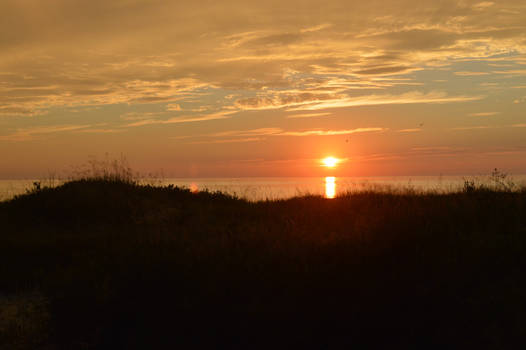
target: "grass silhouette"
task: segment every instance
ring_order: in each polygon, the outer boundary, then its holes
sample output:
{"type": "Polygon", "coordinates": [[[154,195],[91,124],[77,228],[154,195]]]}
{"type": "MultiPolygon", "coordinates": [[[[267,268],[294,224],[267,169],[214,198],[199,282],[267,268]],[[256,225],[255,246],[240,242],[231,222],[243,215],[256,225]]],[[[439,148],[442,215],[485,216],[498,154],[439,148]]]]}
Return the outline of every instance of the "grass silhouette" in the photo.
{"type": "Polygon", "coordinates": [[[53,188],[42,187],[0,204],[0,349],[116,349],[225,347],[230,348],[310,348],[358,346],[381,347],[414,346],[460,348],[479,346],[506,349],[526,336],[526,287],[524,275],[526,264],[526,189],[508,186],[501,173],[495,173],[495,180],[503,186],[487,186],[466,181],[464,190],[454,193],[418,193],[362,191],[328,200],[318,196],[305,196],[285,200],[250,202],[220,193],[192,192],[184,188],[140,185],[129,176],[85,176],[53,188]]]}

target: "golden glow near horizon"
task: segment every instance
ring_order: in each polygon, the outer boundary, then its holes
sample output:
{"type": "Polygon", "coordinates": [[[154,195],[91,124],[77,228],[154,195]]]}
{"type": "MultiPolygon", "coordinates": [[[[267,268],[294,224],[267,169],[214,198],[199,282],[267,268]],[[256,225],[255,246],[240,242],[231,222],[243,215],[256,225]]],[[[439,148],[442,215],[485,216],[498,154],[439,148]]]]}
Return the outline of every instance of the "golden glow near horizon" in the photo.
{"type": "Polygon", "coordinates": [[[479,0],[381,0],[370,2],[327,0],[321,10],[319,3],[301,0],[276,1],[224,0],[217,4],[171,0],[97,0],[83,1],[1,0],[0,5],[0,33],[10,33],[0,43],[0,178],[40,178],[86,162],[89,156],[125,155],[133,169],[145,173],[162,171],[168,177],[323,176],[327,171],[311,160],[320,149],[353,160],[352,165],[342,161],[336,168],[345,176],[464,174],[482,174],[498,168],[509,173],[526,173],[526,4],[524,0],[485,1],[479,0]]]}
{"type": "Polygon", "coordinates": [[[336,192],[336,178],[331,176],[329,177],[325,177],[325,197],[329,199],[331,199],[335,198],[336,192]]]}
{"type": "Polygon", "coordinates": [[[323,166],[331,168],[334,168],[341,160],[337,158],[331,156],[323,159],[322,158],[322,162],[323,166]]]}

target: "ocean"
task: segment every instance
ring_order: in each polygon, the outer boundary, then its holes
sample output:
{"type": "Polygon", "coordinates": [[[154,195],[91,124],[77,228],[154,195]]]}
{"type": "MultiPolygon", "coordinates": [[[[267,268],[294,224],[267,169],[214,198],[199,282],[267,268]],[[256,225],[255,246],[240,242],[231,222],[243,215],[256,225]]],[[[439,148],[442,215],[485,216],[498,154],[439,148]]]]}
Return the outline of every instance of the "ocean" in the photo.
{"type": "MultiPolygon", "coordinates": [[[[465,176],[402,176],[380,177],[257,177],[235,178],[177,178],[155,179],[140,179],[141,183],[158,186],[171,184],[175,186],[187,188],[193,191],[219,191],[252,201],[284,199],[308,194],[325,196],[327,198],[332,198],[344,193],[368,190],[400,190],[423,191],[435,191],[445,193],[462,189],[466,180],[481,183],[492,184],[490,176],[477,176],[467,175],[465,176]]],[[[33,187],[34,182],[40,182],[42,186],[56,186],[60,184],[61,180],[43,180],[25,179],[23,180],[0,180],[0,201],[7,200],[25,192],[33,187]]],[[[526,186],[526,175],[515,175],[505,178],[520,186],[526,186]]]]}

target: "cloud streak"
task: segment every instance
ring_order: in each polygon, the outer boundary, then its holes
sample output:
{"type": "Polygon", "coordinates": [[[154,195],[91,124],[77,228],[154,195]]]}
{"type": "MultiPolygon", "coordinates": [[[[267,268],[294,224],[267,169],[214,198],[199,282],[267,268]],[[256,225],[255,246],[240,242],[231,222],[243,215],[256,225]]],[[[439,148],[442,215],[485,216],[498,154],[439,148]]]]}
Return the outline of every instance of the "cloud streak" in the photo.
{"type": "Polygon", "coordinates": [[[230,139],[211,140],[199,141],[188,142],[188,144],[216,144],[235,143],[256,142],[258,141],[265,140],[262,138],[256,137],[252,137],[250,138],[230,139]]]}
{"type": "Polygon", "coordinates": [[[25,141],[33,139],[37,136],[67,132],[74,131],[81,131],[91,127],[91,125],[63,125],[59,126],[47,126],[31,127],[18,129],[14,132],[10,134],[4,135],[0,135],[0,141],[25,141]]]}
{"type": "Polygon", "coordinates": [[[287,116],[287,118],[293,119],[296,118],[309,118],[322,117],[327,116],[333,114],[331,113],[328,112],[324,113],[308,113],[292,114],[287,116]]]}
{"type": "Polygon", "coordinates": [[[448,96],[447,93],[435,91],[427,93],[422,93],[417,91],[413,91],[398,95],[373,95],[357,97],[353,98],[335,99],[324,101],[308,102],[302,105],[287,109],[290,111],[303,111],[320,110],[334,108],[354,107],[365,106],[398,104],[441,103],[450,103],[465,102],[479,100],[485,97],[481,95],[475,96],[448,96]]]}
{"type": "Polygon", "coordinates": [[[222,143],[239,142],[258,141],[265,140],[260,136],[290,136],[294,137],[317,136],[328,136],[347,135],[359,133],[376,132],[380,132],[387,131],[387,128],[375,127],[348,129],[326,130],[319,129],[301,130],[285,130],[275,127],[270,127],[266,128],[262,128],[246,130],[233,130],[214,133],[201,135],[196,135],[180,136],[176,138],[181,139],[195,137],[203,137],[214,138],[231,137],[228,139],[210,140],[191,142],[192,143],[222,143]]]}
{"type": "Polygon", "coordinates": [[[159,124],[161,125],[166,124],[170,124],[189,123],[207,121],[225,119],[232,118],[229,116],[237,111],[229,111],[227,112],[221,112],[198,116],[184,116],[174,117],[166,119],[145,119],[141,120],[131,123],[125,125],[125,127],[137,127],[142,126],[159,124]]]}
{"type": "Polygon", "coordinates": [[[500,112],[476,112],[478,113],[473,113],[467,114],[470,116],[477,117],[481,117],[494,116],[500,114],[500,112]]]}
{"type": "Polygon", "coordinates": [[[374,132],[380,132],[388,129],[382,128],[378,128],[358,128],[354,129],[334,130],[315,130],[293,131],[285,131],[275,135],[286,136],[325,136],[344,135],[348,135],[357,133],[374,132]]]}

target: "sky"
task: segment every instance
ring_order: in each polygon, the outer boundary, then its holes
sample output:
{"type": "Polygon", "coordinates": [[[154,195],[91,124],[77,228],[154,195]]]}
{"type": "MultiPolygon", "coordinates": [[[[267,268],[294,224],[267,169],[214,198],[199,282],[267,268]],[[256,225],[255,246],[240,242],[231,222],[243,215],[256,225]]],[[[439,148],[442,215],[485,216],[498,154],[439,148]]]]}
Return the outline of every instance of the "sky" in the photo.
{"type": "Polygon", "coordinates": [[[96,158],[124,156],[136,172],[158,172],[169,177],[316,176],[361,176],[487,174],[495,167],[512,174],[526,174],[526,2],[522,0],[477,1],[422,0],[316,1],[281,1],[56,0],[0,0],[0,179],[31,178],[62,172],[96,158]],[[343,159],[336,169],[320,167],[320,159],[328,155],[343,159]]]}

